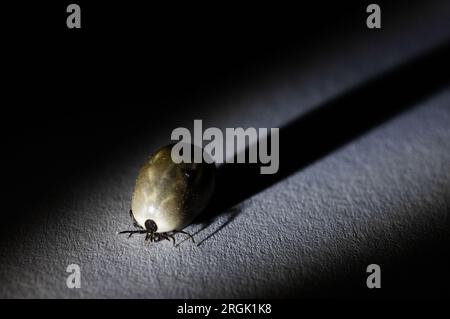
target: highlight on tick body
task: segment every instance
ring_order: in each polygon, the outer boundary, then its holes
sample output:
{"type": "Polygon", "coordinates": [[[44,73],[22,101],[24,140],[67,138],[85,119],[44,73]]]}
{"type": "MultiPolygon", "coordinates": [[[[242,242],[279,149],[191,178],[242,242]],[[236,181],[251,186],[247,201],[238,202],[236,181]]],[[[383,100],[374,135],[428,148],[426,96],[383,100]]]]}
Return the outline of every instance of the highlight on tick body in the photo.
{"type": "Polygon", "coordinates": [[[260,174],[274,174],[278,172],[279,166],[279,128],[270,128],[270,135],[267,128],[258,128],[250,127],[244,130],[243,128],[226,128],[224,133],[221,129],[214,127],[210,127],[203,131],[203,127],[202,120],[194,120],[194,127],[193,138],[190,130],[184,127],[179,127],[173,130],[171,136],[172,141],[178,141],[173,147],[171,153],[173,163],[199,163],[203,162],[210,163],[244,163],[261,163],[260,174]],[[192,144],[199,147],[194,147],[192,152],[192,144]],[[205,146],[203,142],[207,142],[205,146]]]}

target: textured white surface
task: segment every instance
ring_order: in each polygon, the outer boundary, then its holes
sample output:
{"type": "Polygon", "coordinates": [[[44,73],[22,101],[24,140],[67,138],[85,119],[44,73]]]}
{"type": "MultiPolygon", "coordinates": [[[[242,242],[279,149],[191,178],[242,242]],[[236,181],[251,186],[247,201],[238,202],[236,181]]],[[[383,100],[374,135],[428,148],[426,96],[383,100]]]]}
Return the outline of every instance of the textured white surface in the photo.
{"type": "MultiPolygon", "coordinates": [[[[389,122],[362,138],[242,203],[234,219],[198,247],[187,241],[175,248],[168,242],[148,246],[140,237],[130,238],[116,236],[115,231],[130,226],[127,210],[133,182],[135,168],[112,164],[99,173],[103,177],[89,184],[76,186],[58,207],[41,207],[43,212],[53,212],[33,219],[28,227],[34,228],[31,236],[26,236],[26,226],[9,248],[2,251],[1,294],[6,297],[180,297],[254,297],[291,295],[306,292],[319,282],[352,270],[352,262],[375,263],[371,256],[393,257],[410,245],[446,230],[449,224],[450,192],[450,89],[400,118],[389,122]],[[70,290],[65,287],[65,267],[73,262],[82,267],[82,289],[70,290]],[[435,234],[426,234],[431,228],[435,234]]],[[[220,217],[209,227],[196,235],[197,241],[206,238],[225,222],[228,217],[220,217]]],[[[194,232],[201,227],[193,225],[187,229],[194,232]]]]}
{"type": "MultiPolygon", "coordinates": [[[[148,246],[139,236],[129,239],[116,235],[117,231],[128,228],[131,224],[128,213],[135,177],[144,159],[165,141],[174,127],[191,123],[193,118],[204,117],[206,125],[221,126],[276,126],[286,122],[350,87],[442,40],[434,30],[445,24],[437,17],[433,26],[421,27],[417,17],[418,31],[411,42],[407,24],[397,26],[398,31],[370,38],[365,35],[351,39],[351,55],[346,54],[345,45],[337,46],[312,60],[300,61],[297,67],[255,85],[249,92],[240,91],[210,103],[215,106],[204,113],[193,113],[191,119],[176,120],[157,136],[145,136],[113,154],[110,161],[91,173],[89,178],[72,185],[64,185],[64,195],[59,202],[42,202],[35,214],[10,237],[5,238],[1,248],[0,297],[134,297],[138,298],[243,297],[263,297],[296,296],[325,288],[327,280],[332,282],[355,271],[365,272],[363,265],[395,257],[417,243],[446,232],[449,226],[450,192],[450,91],[446,90],[349,144],[247,200],[234,209],[221,215],[210,225],[196,235],[199,247],[186,240],[176,249],[168,242],[148,246]],[[73,263],[80,264],[82,273],[82,289],[66,288],[66,266],[73,263]],[[229,105],[244,110],[237,115],[229,105]]],[[[194,233],[201,230],[202,226],[194,224],[187,229],[194,233]]]]}

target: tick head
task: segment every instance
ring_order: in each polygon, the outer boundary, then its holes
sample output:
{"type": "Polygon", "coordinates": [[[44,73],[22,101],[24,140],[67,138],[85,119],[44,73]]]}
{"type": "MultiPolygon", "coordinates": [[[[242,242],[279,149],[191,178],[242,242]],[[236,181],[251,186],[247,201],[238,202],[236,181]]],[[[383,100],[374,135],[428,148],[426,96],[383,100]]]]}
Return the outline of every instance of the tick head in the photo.
{"type": "Polygon", "coordinates": [[[150,233],[152,233],[156,232],[158,228],[156,224],[153,220],[149,219],[145,221],[145,226],[146,230],[150,233]]]}

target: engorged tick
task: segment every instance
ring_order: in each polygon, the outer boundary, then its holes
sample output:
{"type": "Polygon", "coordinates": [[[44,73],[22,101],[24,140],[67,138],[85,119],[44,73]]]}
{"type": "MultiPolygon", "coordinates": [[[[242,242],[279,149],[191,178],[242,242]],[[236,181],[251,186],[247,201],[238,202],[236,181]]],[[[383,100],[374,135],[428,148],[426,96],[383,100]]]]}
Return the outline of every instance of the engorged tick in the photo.
{"type": "Polygon", "coordinates": [[[145,234],[145,240],[153,242],[172,239],[174,246],[175,242],[174,234],[179,233],[187,234],[193,239],[192,235],[182,230],[188,225],[202,212],[212,197],[215,180],[215,165],[204,162],[198,163],[174,163],[171,156],[172,144],[160,149],[148,159],[139,172],[133,194],[130,215],[137,230],[129,230],[118,232],[122,234],[129,234],[129,238],[134,234],[145,234]]]}

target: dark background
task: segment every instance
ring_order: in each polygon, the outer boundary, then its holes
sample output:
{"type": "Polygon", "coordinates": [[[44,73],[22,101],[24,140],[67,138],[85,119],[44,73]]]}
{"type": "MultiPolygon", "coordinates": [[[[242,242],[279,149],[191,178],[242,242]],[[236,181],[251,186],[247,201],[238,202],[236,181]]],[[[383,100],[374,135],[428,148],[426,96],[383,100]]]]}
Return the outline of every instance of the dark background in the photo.
{"type": "MultiPolygon", "coordinates": [[[[97,186],[95,173],[111,163],[132,182],[133,170],[120,171],[121,163],[130,159],[129,167],[137,168],[144,155],[169,142],[171,129],[202,117],[218,125],[281,126],[281,170],[276,176],[259,176],[251,166],[227,166],[219,170],[216,199],[202,218],[206,221],[220,217],[223,212],[289,177],[351,142],[448,86],[448,24],[435,22],[444,20],[449,8],[441,2],[397,2],[393,4],[378,2],[382,8],[382,30],[368,30],[365,25],[367,2],[301,4],[246,4],[225,2],[154,5],[77,1],[82,10],[82,30],[66,29],[66,3],[22,3],[3,6],[2,126],[3,208],[1,227],[3,279],[1,295],[9,297],[67,297],[62,288],[54,290],[50,278],[56,266],[50,259],[70,260],[74,256],[102,236],[103,227],[94,228],[99,233],[77,243],[62,245],[49,243],[66,241],[63,232],[70,232],[72,223],[77,225],[75,233],[82,237],[83,218],[70,215],[62,220],[59,205],[78,205],[69,189],[81,187],[91,196],[106,184],[121,184],[103,171],[103,183],[97,186]],[[261,84],[261,79],[280,70],[298,70],[298,60],[307,66],[309,60],[323,58],[323,66],[336,49],[342,56],[342,70],[336,57],[336,77],[354,62],[354,72],[366,75],[345,89],[339,90],[316,107],[281,107],[265,106],[263,120],[257,116],[258,107],[245,114],[245,102],[238,107],[210,103],[237,92],[262,92],[272,86],[261,84]],[[361,39],[373,36],[377,54],[375,58],[359,57],[357,47],[361,39]],[[24,269],[36,260],[43,265],[38,278],[24,269]],[[405,46],[405,37],[417,33],[412,49],[405,46]],[[234,120],[222,120],[221,114],[234,114],[234,120]],[[31,255],[19,257],[17,251],[35,251],[31,255]],[[28,238],[30,242],[19,249],[21,238],[28,238]],[[56,253],[46,255],[45,245],[49,245],[56,253]],[[24,294],[24,286],[32,289],[35,285],[40,288],[24,294]],[[142,148],[142,142],[150,137],[149,144],[142,148]],[[33,229],[41,229],[41,234],[33,234],[33,229]],[[271,123],[271,112],[278,114],[271,123]]],[[[302,278],[299,282],[312,282],[305,289],[289,283],[282,293],[283,281],[274,292],[259,292],[258,269],[251,275],[237,266],[234,272],[247,280],[254,275],[250,290],[218,290],[197,288],[197,292],[172,290],[159,295],[140,290],[134,294],[131,286],[120,295],[108,283],[108,289],[93,288],[72,297],[252,297],[347,296],[351,297],[448,296],[449,275],[445,271],[448,267],[449,215],[448,162],[438,154],[449,155],[448,142],[443,142],[439,150],[429,154],[430,165],[436,164],[432,175],[442,173],[442,179],[434,189],[440,190],[439,224],[416,219],[410,246],[388,240],[373,252],[361,244],[356,255],[342,253],[338,264],[349,265],[341,272],[302,278]],[[365,265],[372,262],[383,264],[383,289],[375,292],[365,288],[365,265]]],[[[126,212],[132,183],[127,182],[120,198],[112,198],[107,207],[116,206],[123,216],[111,212],[111,223],[106,212],[98,215],[108,231],[127,225],[126,212]]],[[[309,72],[318,78],[327,77],[325,68],[316,63],[309,72]]],[[[368,221],[356,216],[357,224],[352,226],[358,239],[359,228],[368,221]]],[[[397,182],[414,180],[416,165],[408,171],[413,177],[398,176],[397,182]]],[[[94,201],[87,205],[95,215],[102,204],[94,201]]],[[[393,238],[394,226],[377,238],[393,238]]],[[[324,258],[322,268],[333,268],[333,260],[324,258]]],[[[294,242],[301,233],[291,238],[288,232],[284,238],[294,242]]],[[[301,271],[287,269],[295,279],[301,271]]],[[[168,285],[178,285],[177,280],[168,278],[168,285]]],[[[106,277],[114,278],[116,271],[106,272],[106,277]]],[[[402,238],[408,243],[408,233],[402,233],[402,238]]],[[[315,238],[320,242],[320,227],[315,238]]],[[[237,230],[231,229],[229,241],[237,230]]],[[[361,203],[362,207],[371,207],[369,203],[361,203]]],[[[269,83],[277,83],[275,75],[269,83]]]]}

